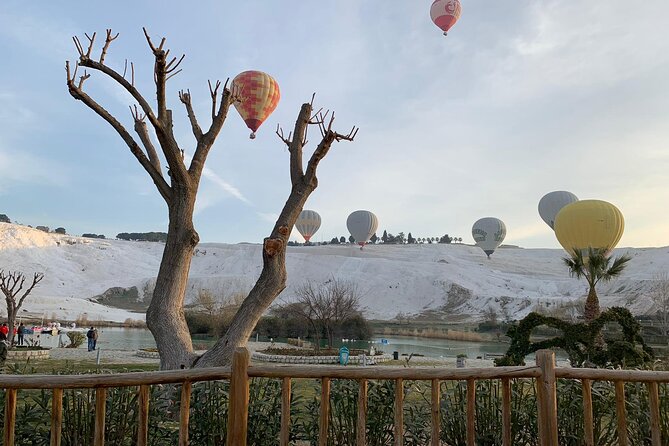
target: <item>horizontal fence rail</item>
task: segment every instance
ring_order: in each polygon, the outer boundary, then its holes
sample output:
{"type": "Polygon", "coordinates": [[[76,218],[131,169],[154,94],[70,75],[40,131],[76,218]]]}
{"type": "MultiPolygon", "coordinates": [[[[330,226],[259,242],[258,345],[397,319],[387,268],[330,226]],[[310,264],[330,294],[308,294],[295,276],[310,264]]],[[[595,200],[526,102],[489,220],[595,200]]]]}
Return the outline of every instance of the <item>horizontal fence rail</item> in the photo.
{"type": "Polygon", "coordinates": [[[63,420],[63,389],[95,389],[94,445],[105,445],[105,401],[108,388],[137,387],[138,425],[136,444],[142,446],[149,444],[149,420],[150,386],[164,384],[181,384],[179,415],[179,446],[189,445],[188,431],[192,384],[205,381],[230,380],[229,408],[227,426],[227,445],[244,445],[247,439],[250,378],[271,378],[281,380],[281,404],[276,409],[281,418],[280,432],[277,440],[281,446],[289,446],[290,434],[291,379],[320,379],[319,445],[327,445],[330,419],[330,392],[332,379],[354,380],[358,383],[357,406],[357,419],[351,422],[357,427],[356,445],[366,445],[366,425],[369,380],[390,380],[394,382],[394,401],[387,402],[394,407],[393,436],[395,446],[403,446],[405,380],[430,382],[430,446],[440,446],[440,383],[446,381],[460,381],[466,383],[466,445],[473,446],[476,442],[476,380],[501,380],[502,445],[511,446],[512,390],[511,381],[518,378],[533,379],[536,385],[538,442],[542,446],[558,446],[557,399],[557,378],[581,381],[583,397],[584,436],[586,445],[594,445],[592,385],[594,381],[609,381],[615,385],[616,424],[619,445],[629,445],[625,403],[625,382],[645,383],[648,393],[651,446],[662,445],[660,412],[659,383],[669,383],[669,372],[625,370],[562,368],[555,367],[555,354],[549,350],[536,353],[536,366],[465,369],[452,369],[433,367],[399,368],[387,367],[353,367],[286,365],[249,365],[250,357],[248,350],[241,348],[235,351],[231,367],[185,370],[92,375],[0,375],[0,387],[6,389],[3,438],[5,446],[14,446],[18,390],[52,389],[50,445],[60,446],[63,420]]]}

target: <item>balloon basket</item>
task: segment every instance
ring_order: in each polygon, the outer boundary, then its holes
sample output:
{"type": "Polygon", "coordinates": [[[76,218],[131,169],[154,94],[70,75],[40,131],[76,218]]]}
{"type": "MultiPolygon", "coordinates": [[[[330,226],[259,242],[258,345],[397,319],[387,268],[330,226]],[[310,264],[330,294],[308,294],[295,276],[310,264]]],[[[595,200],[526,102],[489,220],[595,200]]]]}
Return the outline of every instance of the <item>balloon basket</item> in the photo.
{"type": "Polygon", "coordinates": [[[249,137],[250,139],[254,139],[256,138],[256,134],[253,132],[252,132],[249,137]]]}

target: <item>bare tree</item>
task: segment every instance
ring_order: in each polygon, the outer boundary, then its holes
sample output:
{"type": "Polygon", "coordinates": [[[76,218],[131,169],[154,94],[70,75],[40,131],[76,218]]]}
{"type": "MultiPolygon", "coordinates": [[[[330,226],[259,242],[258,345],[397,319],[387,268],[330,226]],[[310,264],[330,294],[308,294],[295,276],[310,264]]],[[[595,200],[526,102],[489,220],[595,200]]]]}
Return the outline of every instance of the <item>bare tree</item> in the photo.
{"type": "Polygon", "coordinates": [[[25,300],[28,296],[44,277],[44,273],[34,273],[32,282],[24,291],[24,286],[26,283],[26,277],[23,273],[16,271],[5,272],[4,270],[0,270],[0,289],[5,297],[7,308],[7,317],[9,328],[9,333],[8,340],[10,345],[13,345],[14,331],[14,327],[17,315],[25,300]]]}
{"type": "Polygon", "coordinates": [[[192,105],[190,90],[180,91],[178,96],[186,111],[195,141],[193,154],[187,166],[184,153],[173,134],[172,111],[167,108],[166,82],[180,72],[179,67],[185,56],[170,58],[163,37],[156,46],[144,28],[144,35],[155,60],[153,76],[155,84],[156,112],[135,86],[135,69],[133,63],[126,63],[122,73],[106,65],[105,58],[111,43],[119,36],[108,29],[98,57],[93,56],[96,34],[86,35],[86,46],[77,37],[73,38],[79,58],[73,71],[66,62],[68,90],[72,97],[81,101],[113,127],[151,178],[167,205],[169,221],[167,238],[152,300],[147,312],[147,324],[155,339],[161,358],[161,369],[175,369],[195,366],[202,367],[228,364],[236,347],[244,345],[259,318],[286,285],[285,257],[286,243],[297,218],[306,201],[318,184],[316,173],[319,163],[327,154],[333,142],[343,140],[352,141],[358,131],[355,127],[347,134],[341,134],[332,129],[334,113],[313,111],[313,100],[302,105],[293,131],[286,138],[279,127],[276,133],[288,147],[290,158],[289,166],[292,189],[269,237],[263,239],[263,272],[237,313],[229,329],[214,347],[198,359],[194,353],[184,314],[185,291],[192,257],[200,238],[193,225],[193,212],[198,188],[206,159],[226,119],[229,108],[234,102],[242,100],[241,92],[228,88],[228,81],[221,87],[221,81],[209,83],[211,102],[211,123],[206,131],[200,126],[192,105]],[[98,72],[110,78],[129,93],[136,103],[130,108],[140,145],[121,122],[85,92],[83,87],[90,74],[86,71],[80,76],[76,75],[79,67],[98,72]],[[315,125],[320,131],[320,140],[304,170],[303,150],[307,142],[307,128],[315,125]],[[162,160],[152,142],[151,132],[155,135],[168,168],[166,177],[162,170],[162,160]]]}
{"type": "Polygon", "coordinates": [[[651,292],[649,294],[654,304],[654,306],[660,318],[663,334],[665,336],[669,336],[669,274],[665,272],[660,272],[653,279],[653,286],[651,292]]]}
{"type": "Polygon", "coordinates": [[[335,330],[345,321],[360,314],[360,296],[356,284],[336,278],[330,278],[323,284],[317,284],[312,281],[308,280],[295,290],[296,301],[283,307],[287,310],[307,321],[314,331],[318,349],[321,332],[325,333],[329,347],[333,346],[335,330]]]}
{"type": "Polygon", "coordinates": [[[201,308],[205,311],[208,316],[213,317],[220,309],[222,305],[214,296],[214,295],[210,290],[206,289],[200,289],[193,303],[196,306],[201,308]]]}

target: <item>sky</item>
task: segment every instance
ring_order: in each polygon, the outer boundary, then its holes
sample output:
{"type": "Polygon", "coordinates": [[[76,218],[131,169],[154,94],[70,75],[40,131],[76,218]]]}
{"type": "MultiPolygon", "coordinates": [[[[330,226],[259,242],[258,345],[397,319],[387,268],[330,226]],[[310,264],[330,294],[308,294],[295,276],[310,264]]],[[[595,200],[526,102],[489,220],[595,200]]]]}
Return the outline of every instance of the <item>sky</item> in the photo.
{"type": "MultiPolygon", "coordinates": [[[[507,223],[506,243],[528,247],[559,247],[552,230],[541,220],[536,209],[541,196],[553,190],[569,190],[582,199],[601,199],[615,204],[625,215],[626,229],[619,246],[669,246],[669,146],[669,30],[666,26],[669,4],[666,0],[630,3],[622,0],[462,0],[463,16],[446,38],[429,20],[430,0],[306,2],[298,0],[195,1],[119,1],[105,3],[3,0],[0,15],[0,212],[23,224],[65,227],[70,234],[167,231],[167,208],[151,180],[112,127],[67,93],[64,64],[77,58],[72,36],[112,29],[121,34],[108,51],[107,64],[122,72],[125,59],[134,62],[137,87],[154,104],[153,59],[142,33],[143,25],[155,40],[165,36],[172,55],[186,53],[181,73],[168,82],[168,105],[174,112],[175,134],[186,154],[193,152],[194,140],[178,91],[189,88],[201,125],[207,128],[210,104],[207,80],[230,78],[251,68],[269,73],[280,83],[281,102],[253,139],[233,108],[209,156],[196,203],[195,225],[203,242],[259,242],[269,234],[290,190],[288,151],[274,132],[278,123],[287,131],[293,127],[300,106],[316,92],[315,107],[336,111],[335,129],[346,133],[354,125],[361,128],[354,142],[337,142],[318,168],[319,186],[304,206],[321,214],[322,226],[312,241],[347,235],[346,217],[357,209],[371,210],[379,218],[379,231],[412,233],[413,237],[458,236],[471,243],[471,224],[481,217],[495,216],[507,223]]],[[[113,81],[93,72],[84,89],[131,130],[131,98],[113,81]]],[[[318,132],[313,132],[306,153],[312,152],[318,132]]]]}

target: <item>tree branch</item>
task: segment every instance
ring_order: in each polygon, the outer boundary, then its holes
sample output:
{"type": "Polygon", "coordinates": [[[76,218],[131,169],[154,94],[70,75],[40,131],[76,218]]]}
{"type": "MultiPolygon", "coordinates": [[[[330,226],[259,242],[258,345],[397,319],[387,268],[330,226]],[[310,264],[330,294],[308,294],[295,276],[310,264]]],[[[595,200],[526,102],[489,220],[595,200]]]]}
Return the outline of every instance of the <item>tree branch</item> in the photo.
{"type": "Polygon", "coordinates": [[[104,60],[106,55],[106,53],[112,41],[119,37],[119,33],[118,33],[114,36],[112,36],[112,30],[107,28],[106,32],[106,36],[105,43],[102,49],[101,54],[99,61],[99,63],[104,64],[104,60]]]}
{"type": "Polygon", "coordinates": [[[160,194],[169,205],[172,195],[172,191],[169,185],[167,184],[162,175],[145,155],[139,146],[119,121],[114,118],[111,114],[75,85],[74,81],[70,76],[69,62],[65,64],[68,77],[67,81],[68,89],[73,98],[80,100],[92,110],[110,124],[117,132],[128,146],[133,154],[151,177],[156,185],[160,194]]]}
{"type": "Polygon", "coordinates": [[[163,49],[166,39],[162,38],[160,46],[157,49],[153,44],[145,27],[143,29],[146,39],[154,55],[155,60],[154,69],[154,76],[156,87],[156,91],[158,110],[158,118],[165,126],[167,117],[166,94],[165,95],[167,76],[168,72],[166,57],[167,59],[167,52],[163,49]]]}
{"type": "MultiPolygon", "coordinates": [[[[227,88],[229,78],[223,86],[223,91],[218,112],[214,117],[211,125],[209,129],[198,142],[198,146],[194,154],[189,168],[189,172],[192,178],[197,181],[199,180],[205,161],[212,146],[226,119],[230,107],[234,101],[238,100],[238,95],[235,89],[231,90],[227,88]]],[[[217,81],[215,89],[211,89],[212,101],[215,101],[220,82],[217,81]]]]}
{"type": "Polygon", "coordinates": [[[15,311],[16,310],[20,309],[26,297],[30,294],[37,284],[39,284],[44,277],[44,273],[34,273],[32,285],[27,289],[25,291],[19,300],[15,307],[15,311]]]}
{"type": "MultiPolygon", "coordinates": [[[[216,116],[216,109],[218,89],[220,86],[220,80],[217,80],[215,86],[216,87],[212,87],[211,81],[208,81],[209,88],[212,101],[212,106],[211,117],[212,121],[214,121],[216,116]]],[[[226,82],[226,87],[227,85],[227,80],[226,82]]]]}
{"type": "Polygon", "coordinates": [[[78,62],[78,65],[93,69],[101,72],[112,78],[130,93],[132,97],[136,100],[151,123],[154,127],[157,133],[164,133],[163,127],[155,116],[153,111],[149,104],[134,86],[134,67],[133,70],[133,83],[128,82],[122,75],[102,63],[93,60],[85,56],[81,56],[78,62]]]}
{"type": "Polygon", "coordinates": [[[193,133],[197,141],[201,139],[203,135],[201,128],[198,123],[193,108],[192,109],[191,95],[189,90],[181,90],[179,93],[179,98],[181,102],[185,105],[187,112],[188,117],[190,121],[193,133]]]}
{"type": "Polygon", "coordinates": [[[349,133],[344,135],[332,130],[332,125],[334,121],[334,114],[333,112],[327,126],[324,123],[328,113],[324,114],[319,114],[318,126],[321,129],[322,139],[308,162],[307,169],[304,179],[307,183],[317,182],[316,174],[316,170],[319,163],[327,154],[333,141],[353,141],[358,132],[358,128],[354,126],[349,133]]]}
{"type": "Polygon", "coordinates": [[[303,148],[306,141],[306,135],[310,120],[312,110],[312,106],[309,102],[302,105],[296,121],[293,133],[293,138],[288,146],[290,154],[290,166],[291,184],[294,185],[303,179],[304,174],[303,167],[303,148]]]}
{"type": "Polygon", "coordinates": [[[134,128],[146,150],[149,160],[158,173],[163,176],[160,160],[153,144],[151,141],[147,126],[144,120],[146,115],[141,114],[135,104],[134,111],[132,106],[130,108],[134,121],[134,128]]]}

